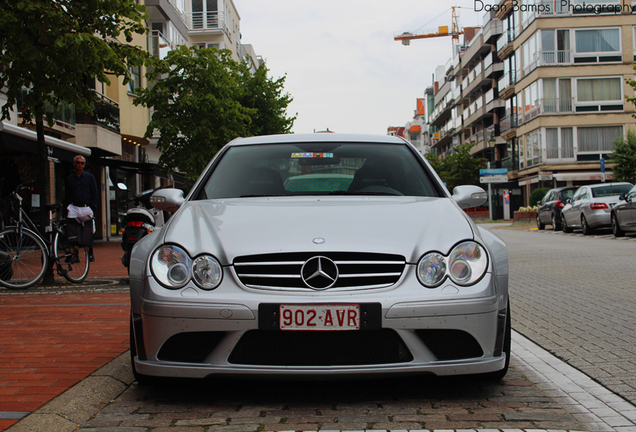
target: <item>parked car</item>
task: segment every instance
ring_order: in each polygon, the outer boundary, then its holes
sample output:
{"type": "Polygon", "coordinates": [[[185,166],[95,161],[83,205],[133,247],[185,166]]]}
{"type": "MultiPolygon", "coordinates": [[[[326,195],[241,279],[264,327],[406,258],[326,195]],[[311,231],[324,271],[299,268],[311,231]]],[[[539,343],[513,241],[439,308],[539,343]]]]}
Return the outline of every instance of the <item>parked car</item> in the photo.
{"type": "Polygon", "coordinates": [[[636,185],[628,192],[620,196],[618,201],[611,211],[611,225],[615,237],[620,237],[624,236],[626,232],[636,232],[636,185]]]}
{"type": "Polygon", "coordinates": [[[580,228],[585,235],[591,234],[595,229],[611,226],[611,209],[618,201],[620,195],[628,192],[632,187],[631,183],[604,183],[582,186],[578,189],[572,198],[564,207],[561,214],[563,232],[570,232],[575,228],[580,228]]]}
{"type": "Polygon", "coordinates": [[[578,186],[567,186],[565,187],[560,187],[549,190],[544,197],[538,204],[538,209],[536,213],[537,226],[539,230],[543,230],[546,225],[552,225],[553,230],[557,231],[561,230],[561,211],[564,207],[568,199],[571,199],[578,188],[578,186]]]}
{"type": "Polygon", "coordinates": [[[143,237],[133,249],[130,266],[131,322],[131,350],[133,370],[139,381],[159,376],[200,378],[212,376],[337,377],[414,373],[444,375],[481,374],[497,379],[507,372],[510,353],[510,308],[508,296],[508,260],[505,244],[488,230],[475,225],[462,209],[482,205],[487,197],[482,187],[458,186],[451,195],[426,160],[406,141],[398,137],[330,134],[292,134],[235,139],[218,152],[186,197],[177,189],[162,189],[152,196],[155,208],[176,212],[162,229],[143,237]]]}

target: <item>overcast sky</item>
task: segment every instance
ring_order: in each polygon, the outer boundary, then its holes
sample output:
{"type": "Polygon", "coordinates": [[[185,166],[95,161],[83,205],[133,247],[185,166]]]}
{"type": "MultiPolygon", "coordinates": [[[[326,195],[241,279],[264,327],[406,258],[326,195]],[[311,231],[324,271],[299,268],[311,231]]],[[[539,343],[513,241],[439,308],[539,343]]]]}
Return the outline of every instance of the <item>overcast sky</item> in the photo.
{"type": "Polygon", "coordinates": [[[242,44],[252,44],[257,54],[264,58],[270,71],[270,76],[275,79],[286,75],[285,89],[294,99],[287,113],[298,117],[292,130],[296,133],[309,133],[328,129],[335,132],[385,134],[388,126],[403,126],[413,118],[417,98],[423,96],[425,88],[431,85],[436,66],[447,62],[452,53],[451,37],[414,40],[409,47],[393,40],[394,32],[414,31],[435,28],[445,25],[451,26],[451,5],[461,6],[459,21],[460,27],[482,25],[482,12],[475,12],[474,0],[461,0],[451,3],[441,0],[338,0],[327,0],[319,3],[294,0],[234,0],[241,19],[242,44]]]}

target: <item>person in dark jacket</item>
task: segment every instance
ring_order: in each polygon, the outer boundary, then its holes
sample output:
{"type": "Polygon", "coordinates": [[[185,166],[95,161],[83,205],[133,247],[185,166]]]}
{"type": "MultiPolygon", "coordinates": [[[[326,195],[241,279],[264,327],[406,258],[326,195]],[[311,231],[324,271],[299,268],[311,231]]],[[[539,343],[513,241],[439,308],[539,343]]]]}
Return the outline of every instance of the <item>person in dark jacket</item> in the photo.
{"type": "MultiPolygon", "coordinates": [[[[73,160],[73,164],[75,172],[68,176],[66,180],[66,191],[65,204],[67,204],[68,218],[78,218],[82,220],[93,218],[98,205],[98,192],[96,182],[93,175],[84,171],[86,160],[82,155],[76,155],[73,160]]],[[[92,239],[89,248],[89,259],[92,263],[94,260],[92,239]]],[[[93,220],[93,234],[95,231],[94,218],[93,220]]]]}

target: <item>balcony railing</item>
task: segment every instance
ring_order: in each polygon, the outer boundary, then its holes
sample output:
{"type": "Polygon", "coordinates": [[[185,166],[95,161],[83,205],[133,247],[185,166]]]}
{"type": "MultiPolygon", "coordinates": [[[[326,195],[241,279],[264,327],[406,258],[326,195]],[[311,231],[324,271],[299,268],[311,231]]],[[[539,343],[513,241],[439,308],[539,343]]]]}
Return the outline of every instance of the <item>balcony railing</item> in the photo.
{"type": "Polygon", "coordinates": [[[573,104],[573,98],[546,98],[542,99],[536,100],[533,105],[529,105],[526,109],[524,115],[526,123],[540,115],[555,113],[574,113],[573,104]]]}
{"type": "Polygon", "coordinates": [[[498,90],[500,93],[506,88],[510,85],[514,85],[516,82],[516,72],[511,70],[508,74],[504,74],[498,81],[498,90]]]}
{"type": "Polygon", "coordinates": [[[97,124],[116,132],[120,132],[120,110],[117,102],[100,93],[96,92],[96,99],[92,105],[93,114],[79,113],[77,115],[77,122],[87,124],[97,124]]]}
{"type": "Polygon", "coordinates": [[[563,50],[561,51],[542,51],[540,54],[540,58],[541,66],[568,64],[572,64],[572,50],[563,50]]]}
{"type": "MultiPolygon", "coordinates": [[[[49,104],[45,105],[45,112],[53,118],[56,125],[66,129],[73,130],[75,129],[76,119],[75,105],[71,104],[62,103],[55,107],[49,104]]],[[[25,99],[30,90],[23,86],[21,93],[21,97],[18,103],[18,116],[22,116],[22,109],[25,105],[25,99]]]]}
{"type": "Polygon", "coordinates": [[[148,36],[148,50],[151,54],[160,59],[164,59],[173,47],[166,37],[158,30],[152,30],[148,36]]]}
{"type": "Polygon", "coordinates": [[[574,149],[573,145],[568,147],[554,148],[548,148],[546,154],[546,159],[569,159],[574,158],[574,149]]]}
{"type": "Polygon", "coordinates": [[[187,14],[188,22],[188,27],[193,30],[221,30],[228,34],[230,34],[222,12],[215,11],[205,12],[202,11],[198,12],[194,12],[187,14]]]}
{"type": "Polygon", "coordinates": [[[510,129],[518,127],[518,114],[514,113],[516,114],[511,114],[504,117],[500,120],[500,133],[502,133],[510,129]]]}

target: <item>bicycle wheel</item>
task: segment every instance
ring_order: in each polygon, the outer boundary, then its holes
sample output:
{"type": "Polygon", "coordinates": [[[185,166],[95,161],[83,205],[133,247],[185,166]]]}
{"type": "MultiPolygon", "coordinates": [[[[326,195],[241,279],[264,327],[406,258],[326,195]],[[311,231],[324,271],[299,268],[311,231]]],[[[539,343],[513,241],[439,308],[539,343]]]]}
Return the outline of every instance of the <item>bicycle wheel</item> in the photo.
{"type": "Polygon", "coordinates": [[[49,259],[46,246],[39,236],[29,230],[23,229],[21,233],[18,227],[10,227],[0,232],[0,285],[13,290],[26,289],[38,283],[43,277],[48,267],[49,259]]]}
{"type": "Polygon", "coordinates": [[[89,269],[89,247],[71,245],[67,240],[66,231],[66,226],[62,226],[61,231],[56,233],[54,239],[54,251],[56,258],[56,262],[58,273],[63,276],[69,281],[73,283],[80,283],[86,279],[89,269]]]}

